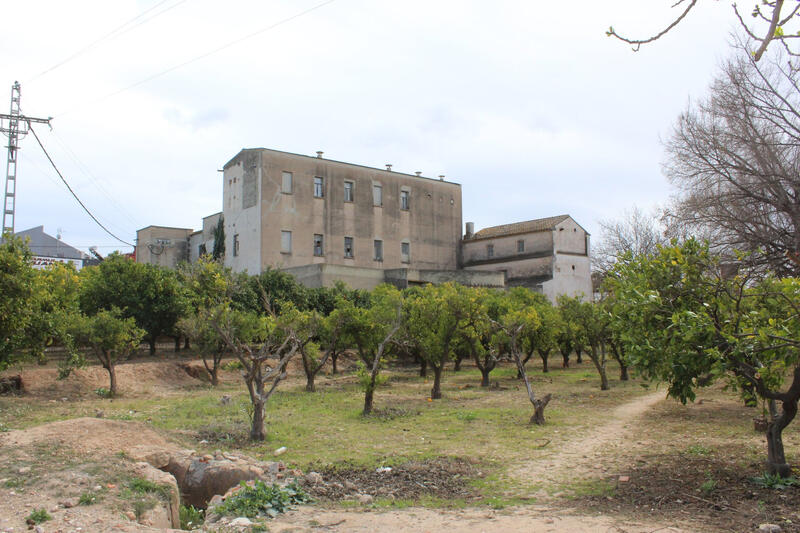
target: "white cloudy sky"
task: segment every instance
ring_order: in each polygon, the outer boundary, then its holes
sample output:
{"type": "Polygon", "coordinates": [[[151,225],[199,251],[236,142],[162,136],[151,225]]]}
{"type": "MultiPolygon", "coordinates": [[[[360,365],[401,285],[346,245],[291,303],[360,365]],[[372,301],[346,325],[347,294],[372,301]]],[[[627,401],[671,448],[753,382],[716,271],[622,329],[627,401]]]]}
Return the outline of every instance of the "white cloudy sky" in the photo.
{"type": "MultiPolygon", "coordinates": [[[[40,126],[40,137],[79,196],[105,225],[131,243],[136,230],[149,224],[199,228],[202,216],[221,210],[221,180],[217,170],[243,147],[266,147],[311,155],[318,149],[333,159],[380,167],[389,162],[400,172],[442,175],[463,185],[464,221],[474,221],[477,228],[569,212],[596,236],[598,219],[613,218],[634,204],[647,208],[665,201],[670,191],[660,171],[663,139],[690,98],[702,97],[719,63],[727,57],[734,21],[729,3],[706,1],[672,33],[638,53],[603,34],[608,26],[646,36],[669,21],[671,0],[574,0],[570,2],[507,0],[335,0],[269,30],[271,26],[321,4],[324,0],[113,0],[0,0],[0,108],[6,112],[13,80],[22,82],[22,112],[35,116],[54,116],[52,132],[40,126]],[[153,79],[149,78],[261,30],[266,31],[153,79]],[[85,48],[153,6],[153,10],[113,36],[85,48]]],[[[71,198],[42,155],[33,136],[24,140],[18,170],[16,230],[42,225],[53,236],[60,227],[65,241],[84,249],[96,244],[104,254],[116,249],[129,250],[99,229],[71,198]]]]}

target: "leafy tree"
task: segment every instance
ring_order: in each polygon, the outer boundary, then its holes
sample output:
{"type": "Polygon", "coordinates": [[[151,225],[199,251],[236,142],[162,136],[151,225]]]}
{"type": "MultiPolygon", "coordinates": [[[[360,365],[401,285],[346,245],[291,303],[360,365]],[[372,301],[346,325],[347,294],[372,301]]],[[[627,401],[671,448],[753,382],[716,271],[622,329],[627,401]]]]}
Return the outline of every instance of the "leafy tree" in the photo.
{"type": "Polygon", "coordinates": [[[155,265],[138,263],[116,253],[109,255],[100,265],[84,268],[81,272],[82,281],[79,299],[81,310],[88,315],[93,315],[100,311],[118,307],[124,316],[134,318],[137,325],[146,332],[144,339],[149,343],[151,356],[155,353],[155,342],[160,335],[172,335],[175,331],[178,319],[185,313],[187,302],[175,272],[155,265]]]}
{"type": "Polygon", "coordinates": [[[26,243],[20,238],[7,234],[0,245],[0,305],[0,371],[18,361],[21,356],[19,351],[26,343],[25,333],[35,317],[33,301],[36,289],[36,275],[32,265],[31,255],[26,243]]]}
{"type": "Polygon", "coordinates": [[[600,305],[588,302],[581,302],[576,309],[575,320],[581,329],[581,333],[586,342],[588,349],[587,354],[596,368],[601,380],[600,390],[610,390],[606,369],[607,357],[605,346],[610,334],[610,319],[605,310],[600,305]]]}
{"type": "Polygon", "coordinates": [[[265,405],[278,386],[287,376],[286,369],[290,361],[308,340],[300,337],[298,332],[308,320],[307,313],[299,311],[288,303],[280,316],[273,313],[262,316],[255,313],[228,309],[224,312],[213,317],[212,325],[243,366],[243,377],[248,390],[252,408],[250,439],[256,441],[262,441],[266,438],[265,419],[265,405]],[[265,388],[269,382],[269,390],[265,388]]]}
{"type": "Polygon", "coordinates": [[[110,382],[109,391],[111,396],[116,396],[118,392],[116,374],[115,375],[116,364],[127,359],[136,349],[139,345],[145,332],[137,327],[134,318],[124,318],[121,311],[115,307],[109,310],[101,310],[92,316],[85,316],[73,315],[74,322],[72,326],[75,336],[80,344],[85,344],[90,346],[103,367],[108,371],[110,382]]]}
{"type": "Polygon", "coordinates": [[[403,296],[395,287],[388,285],[380,285],[372,291],[370,308],[359,307],[349,300],[341,299],[338,309],[343,323],[342,334],[346,336],[347,343],[356,347],[360,365],[359,374],[361,385],[365,392],[365,399],[362,414],[367,415],[373,411],[374,393],[380,382],[380,370],[390,342],[394,340],[403,325],[403,296]]]}
{"type": "Polygon", "coordinates": [[[559,333],[562,328],[560,315],[546,296],[522,287],[517,287],[509,291],[510,297],[516,304],[532,306],[536,311],[540,321],[540,327],[525,329],[526,333],[521,339],[525,356],[522,362],[524,367],[535,352],[539,354],[543,364],[543,373],[549,372],[548,362],[550,353],[557,348],[557,341],[559,333]]]}
{"type": "Polygon", "coordinates": [[[212,259],[215,260],[220,261],[224,259],[226,250],[225,245],[224,217],[220,215],[216,226],[213,232],[214,241],[212,251],[212,259]]]}
{"type": "Polygon", "coordinates": [[[618,264],[608,282],[621,305],[614,318],[630,362],[647,378],[668,382],[668,394],[684,402],[695,399],[695,389],[723,378],[746,395],[749,391],[738,387],[744,383],[771,407],[767,431],[767,465],[770,472],[787,478],[791,471],[784,454],[782,432],[796,416],[800,393],[800,282],[795,278],[759,280],[743,269],[737,275],[727,275],[719,260],[710,254],[707,246],[691,239],[683,243],[661,248],[655,257],[630,257],[618,264]]]}
{"type": "Polygon", "coordinates": [[[281,314],[283,302],[290,303],[298,309],[305,310],[310,308],[308,289],[297,281],[291,274],[276,269],[268,268],[259,274],[249,278],[250,290],[253,294],[258,295],[266,294],[266,298],[262,297],[257,299],[258,307],[250,309],[261,313],[275,312],[281,314]]]}
{"type": "Polygon", "coordinates": [[[500,291],[490,291],[483,289],[476,289],[478,299],[485,305],[485,312],[473,314],[474,318],[468,325],[475,333],[471,335],[473,359],[476,366],[481,372],[481,387],[490,387],[490,373],[496,368],[504,354],[508,352],[505,334],[500,332],[492,325],[499,322],[503,313],[507,312],[507,293],[500,291]]]}

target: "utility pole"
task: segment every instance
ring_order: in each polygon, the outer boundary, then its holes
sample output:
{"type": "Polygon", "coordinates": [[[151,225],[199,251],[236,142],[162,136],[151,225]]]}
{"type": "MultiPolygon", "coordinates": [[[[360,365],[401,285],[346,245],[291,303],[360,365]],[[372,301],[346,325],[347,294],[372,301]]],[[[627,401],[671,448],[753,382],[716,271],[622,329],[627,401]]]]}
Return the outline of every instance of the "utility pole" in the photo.
{"type": "Polygon", "coordinates": [[[14,224],[16,197],[17,159],[20,139],[27,135],[32,122],[45,124],[49,125],[52,117],[45,119],[25,116],[21,114],[20,105],[20,83],[16,80],[12,86],[10,111],[8,115],[0,113],[0,131],[9,137],[6,175],[4,195],[2,232],[0,238],[8,232],[13,236],[15,229],[14,224]]]}

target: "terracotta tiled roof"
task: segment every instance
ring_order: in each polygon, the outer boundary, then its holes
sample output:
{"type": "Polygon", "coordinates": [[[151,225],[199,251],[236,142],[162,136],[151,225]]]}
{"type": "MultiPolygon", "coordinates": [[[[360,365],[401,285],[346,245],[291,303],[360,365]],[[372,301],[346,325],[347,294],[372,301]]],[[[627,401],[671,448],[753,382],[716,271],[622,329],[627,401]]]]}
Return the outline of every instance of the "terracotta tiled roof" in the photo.
{"type": "Polygon", "coordinates": [[[569,215],[561,215],[550,217],[497,226],[482,229],[474,234],[474,238],[486,238],[544,231],[550,231],[559,223],[569,218],[569,215]]]}

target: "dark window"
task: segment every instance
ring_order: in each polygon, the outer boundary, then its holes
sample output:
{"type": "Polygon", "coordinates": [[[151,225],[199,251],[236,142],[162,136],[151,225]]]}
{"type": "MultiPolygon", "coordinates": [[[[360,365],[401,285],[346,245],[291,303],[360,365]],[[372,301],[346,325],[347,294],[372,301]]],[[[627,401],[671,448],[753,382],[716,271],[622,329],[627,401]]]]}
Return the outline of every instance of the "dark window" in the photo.
{"type": "Polygon", "coordinates": [[[517,252],[520,253],[524,252],[525,248],[525,245],[524,240],[517,240],[517,252]]]}
{"type": "Polygon", "coordinates": [[[354,202],[354,183],[350,181],[344,181],[344,202],[354,202]]]}
{"type": "Polygon", "coordinates": [[[313,252],[315,256],[320,256],[324,255],[323,242],[323,235],[319,234],[314,234],[314,241],[313,252]]]}
{"type": "Polygon", "coordinates": [[[487,257],[490,258],[494,257],[494,247],[492,244],[488,244],[487,247],[487,257]]]}
{"type": "Polygon", "coordinates": [[[374,243],[374,260],[377,261],[382,261],[383,259],[383,244],[382,240],[375,240],[374,243]]]}
{"type": "Polygon", "coordinates": [[[233,237],[233,255],[234,257],[239,255],[239,237],[237,233],[233,237]]]}
{"type": "Polygon", "coordinates": [[[403,210],[409,210],[410,202],[410,193],[409,191],[401,190],[400,195],[400,208],[403,210]]]}
{"type": "Polygon", "coordinates": [[[410,261],[410,243],[406,242],[402,242],[401,245],[401,261],[404,263],[409,263],[410,261]]]}
{"type": "Polygon", "coordinates": [[[314,177],[314,197],[321,198],[324,196],[324,181],[322,177],[314,177]]]}
{"type": "Polygon", "coordinates": [[[354,258],[353,241],[353,237],[344,237],[344,258],[354,258]]]}

